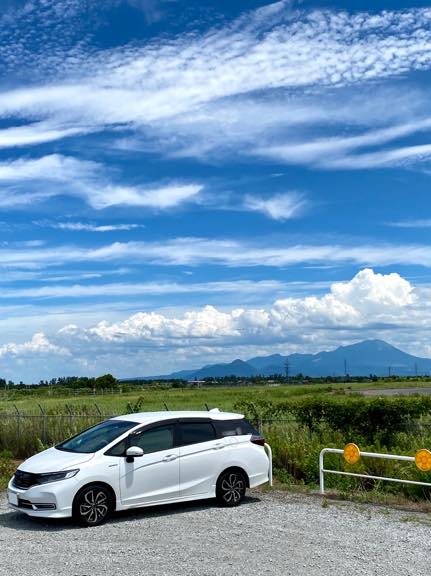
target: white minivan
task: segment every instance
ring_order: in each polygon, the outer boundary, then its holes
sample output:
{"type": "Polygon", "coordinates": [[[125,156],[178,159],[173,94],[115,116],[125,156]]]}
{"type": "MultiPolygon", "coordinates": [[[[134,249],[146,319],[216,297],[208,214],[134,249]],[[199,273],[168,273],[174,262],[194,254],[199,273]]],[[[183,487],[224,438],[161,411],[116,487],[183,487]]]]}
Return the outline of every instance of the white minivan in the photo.
{"type": "Polygon", "coordinates": [[[264,439],[241,414],[219,412],[216,408],[208,412],[189,411],[136,413],[112,418],[94,426],[67,440],[24,461],[16,471],[8,485],[8,502],[11,507],[32,516],[46,518],[72,517],[83,526],[94,526],[103,523],[114,510],[125,510],[130,508],[202,499],[216,498],[220,505],[235,506],[242,501],[247,487],[255,487],[269,481],[271,474],[270,450],[264,439]]]}

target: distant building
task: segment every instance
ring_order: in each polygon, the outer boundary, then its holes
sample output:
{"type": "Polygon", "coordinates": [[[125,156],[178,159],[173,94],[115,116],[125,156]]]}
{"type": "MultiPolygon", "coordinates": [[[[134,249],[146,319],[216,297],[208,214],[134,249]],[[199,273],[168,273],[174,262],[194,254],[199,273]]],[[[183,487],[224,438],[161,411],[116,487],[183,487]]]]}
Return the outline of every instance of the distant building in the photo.
{"type": "Polygon", "coordinates": [[[204,380],[200,380],[195,379],[191,380],[188,380],[188,384],[191,386],[194,386],[199,388],[203,386],[207,382],[204,380]]]}

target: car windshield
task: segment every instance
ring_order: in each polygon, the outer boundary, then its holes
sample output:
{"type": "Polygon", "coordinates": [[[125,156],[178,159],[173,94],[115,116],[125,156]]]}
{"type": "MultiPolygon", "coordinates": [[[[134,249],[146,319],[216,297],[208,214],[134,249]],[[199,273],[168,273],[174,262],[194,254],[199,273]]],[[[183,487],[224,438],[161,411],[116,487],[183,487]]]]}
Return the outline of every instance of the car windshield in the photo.
{"type": "Polygon", "coordinates": [[[138,425],[138,423],[124,420],[108,420],[97,425],[71,438],[56,446],[56,448],[63,451],[81,453],[92,453],[96,452],[109,444],[128,430],[138,425]]]}

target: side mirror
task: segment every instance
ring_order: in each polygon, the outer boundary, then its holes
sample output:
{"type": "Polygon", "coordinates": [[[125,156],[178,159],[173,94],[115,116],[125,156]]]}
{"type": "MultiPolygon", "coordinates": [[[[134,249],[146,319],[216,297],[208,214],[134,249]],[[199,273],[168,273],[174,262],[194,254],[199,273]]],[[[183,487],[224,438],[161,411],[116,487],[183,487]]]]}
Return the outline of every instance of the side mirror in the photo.
{"type": "Polygon", "coordinates": [[[144,452],[142,448],[136,446],[132,446],[127,449],[126,454],[126,460],[129,464],[130,463],[134,462],[134,458],[136,457],[140,457],[144,455],[144,452]]]}

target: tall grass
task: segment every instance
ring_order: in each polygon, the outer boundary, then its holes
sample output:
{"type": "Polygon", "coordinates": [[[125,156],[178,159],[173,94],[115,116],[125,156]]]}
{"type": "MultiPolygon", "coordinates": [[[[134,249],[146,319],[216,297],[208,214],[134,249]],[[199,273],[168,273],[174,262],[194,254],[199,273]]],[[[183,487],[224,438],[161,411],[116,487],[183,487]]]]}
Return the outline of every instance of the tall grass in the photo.
{"type": "MultiPolygon", "coordinates": [[[[286,484],[302,484],[317,489],[319,482],[319,454],[324,447],[343,448],[348,442],[355,441],[362,451],[388,453],[413,456],[418,449],[431,446],[431,433],[427,432],[416,434],[401,432],[396,434],[394,443],[390,450],[377,443],[367,444],[365,439],[348,437],[341,432],[322,427],[311,432],[308,428],[292,424],[287,426],[283,425],[264,426],[264,433],[272,448],[274,471],[279,481],[286,484]]],[[[431,483],[431,473],[420,472],[413,463],[370,458],[362,458],[357,465],[348,465],[341,455],[325,454],[325,468],[330,469],[431,483]]],[[[430,488],[412,485],[380,481],[369,479],[325,474],[325,487],[346,493],[369,491],[392,494],[400,494],[415,501],[431,499],[430,488]]]]}

